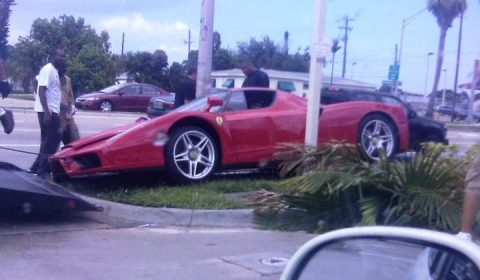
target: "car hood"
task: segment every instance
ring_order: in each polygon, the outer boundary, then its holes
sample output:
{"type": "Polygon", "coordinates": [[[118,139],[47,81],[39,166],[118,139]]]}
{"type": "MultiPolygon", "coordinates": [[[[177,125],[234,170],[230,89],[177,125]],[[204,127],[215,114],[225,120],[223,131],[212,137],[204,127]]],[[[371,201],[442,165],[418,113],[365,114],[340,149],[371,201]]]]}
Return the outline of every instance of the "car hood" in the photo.
{"type": "Polygon", "coordinates": [[[429,118],[422,116],[418,116],[417,114],[416,118],[417,120],[422,122],[427,123],[435,124],[439,126],[444,126],[445,124],[446,123],[438,120],[437,120],[429,118]]]}
{"type": "Polygon", "coordinates": [[[91,92],[93,93],[89,93],[78,96],[78,98],[84,98],[99,97],[104,95],[108,93],[96,92],[91,92]]]}

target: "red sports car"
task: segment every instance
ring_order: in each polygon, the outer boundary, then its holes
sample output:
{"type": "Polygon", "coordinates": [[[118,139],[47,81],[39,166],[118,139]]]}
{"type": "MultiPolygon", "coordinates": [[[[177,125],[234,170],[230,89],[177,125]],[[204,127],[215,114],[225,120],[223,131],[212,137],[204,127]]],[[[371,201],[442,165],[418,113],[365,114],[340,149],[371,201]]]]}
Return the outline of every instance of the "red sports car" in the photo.
{"type": "MultiPolygon", "coordinates": [[[[195,100],[163,116],[152,119],[144,119],[123,127],[113,129],[83,138],[68,145],[51,157],[53,176],[57,179],[65,175],[74,176],[98,173],[126,171],[151,168],[156,169],[167,169],[169,178],[184,181],[198,181],[206,178],[214,172],[229,169],[258,167],[260,162],[271,162],[276,144],[284,142],[303,142],[305,134],[307,100],[287,92],[268,89],[251,88],[247,89],[226,89],[195,100]]],[[[409,135],[408,130],[408,121],[402,107],[375,102],[358,101],[321,106],[319,124],[319,144],[336,140],[351,143],[360,143],[359,147],[373,160],[378,159],[377,148],[382,148],[388,157],[407,148],[409,135]]]]}

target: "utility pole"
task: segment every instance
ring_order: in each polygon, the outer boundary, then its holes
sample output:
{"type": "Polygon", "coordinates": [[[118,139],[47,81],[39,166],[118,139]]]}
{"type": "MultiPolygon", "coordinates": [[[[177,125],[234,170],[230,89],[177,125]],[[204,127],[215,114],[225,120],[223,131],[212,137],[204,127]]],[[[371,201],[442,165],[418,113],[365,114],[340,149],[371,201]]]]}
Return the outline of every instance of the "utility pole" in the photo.
{"type": "Polygon", "coordinates": [[[188,33],[188,40],[185,40],[184,43],[187,44],[188,44],[188,47],[187,60],[190,53],[191,48],[190,50],[190,48],[192,43],[194,43],[191,40],[191,31],[189,28],[188,33]]]}
{"type": "Polygon", "coordinates": [[[123,31],[122,34],[122,45],[121,52],[121,56],[123,56],[124,50],[124,40],[125,36],[123,31]]]}
{"type": "Polygon", "coordinates": [[[212,55],[213,42],[214,10],[214,0],[202,0],[201,5],[200,32],[199,37],[198,62],[197,70],[198,70],[197,76],[196,89],[196,97],[204,96],[208,94],[211,83],[212,55]]]}
{"type": "Polygon", "coordinates": [[[344,16],[345,24],[344,26],[339,27],[339,29],[343,29],[345,30],[344,39],[344,50],[342,75],[342,78],[344,78],[346,73],[346,63],[347,51],[348,33],[350,31],[354,28],[350,27],[349,26],[349,21],[351,21],[354,19],[347,17],[349,16],[344,16]]]}
{"type": "Polygon", "coordinates": [[[315,0],[314,13],[314,24],[312,32],[312,42],[310,46],[311,55],[309,77],[309,89],[307,95],[307,111],[305,137],[305,144],[311,146],[317,146],[318,144],[319,130],[319,106],[321,98],[322,77],[323,59],[331,49],[331,43],[328,47],[321,43],[325,40],[325,23],[327,4],[327,0],[315,0]]]}
{"type": "Polygon", "coordinates": [[[284,36],[284,43],[283,52],[286,54],[288,54],[288,41],[289,35],[288,31],[285,31],[284,36]]]}

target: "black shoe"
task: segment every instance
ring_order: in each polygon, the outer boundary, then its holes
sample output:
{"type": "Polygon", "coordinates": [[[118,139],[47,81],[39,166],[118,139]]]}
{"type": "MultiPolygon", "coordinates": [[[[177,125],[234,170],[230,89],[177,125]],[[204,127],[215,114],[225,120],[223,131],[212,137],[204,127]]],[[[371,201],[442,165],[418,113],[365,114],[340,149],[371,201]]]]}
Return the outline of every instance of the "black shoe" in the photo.
{"type": "Polygon", "coordinates": [[[6,113],[1,116],[0,115],[0,120],[6,134],[10,134],[13,131],[14,127],[14,121],[13,114],[11,110],[4,109],[5,112],[6,113]]]}

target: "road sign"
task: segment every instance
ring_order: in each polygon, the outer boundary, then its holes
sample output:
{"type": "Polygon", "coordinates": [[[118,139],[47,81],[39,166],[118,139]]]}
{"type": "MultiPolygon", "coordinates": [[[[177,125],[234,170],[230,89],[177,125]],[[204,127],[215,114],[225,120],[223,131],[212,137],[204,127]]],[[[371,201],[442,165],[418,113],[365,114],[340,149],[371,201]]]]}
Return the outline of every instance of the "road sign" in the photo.
{"type": "Polygon", "coordinates": [[[394,81],[398,80],[399,69],[399,65],[390,65],[389,69],[388,78],[390,80],[394,81]]]}
{"type": "Polygon", "coordinates": [[[312,41],[310,47],[310,54],[314,55],[314,56],[322,58],[322,57],[326,57],[331,55],[332,39],[328,37],[322,37],[320,38],[312,41]]]}
{"type": "MultiPolygon", "coordinates": [[[[382,82],[382,86],[393,86],[395,83],[395,81],[389,80],[383,80],[382,82]]],[[[397,81],[397,86],[401,86],[402,85],[402,81],[397,81]]]]}

